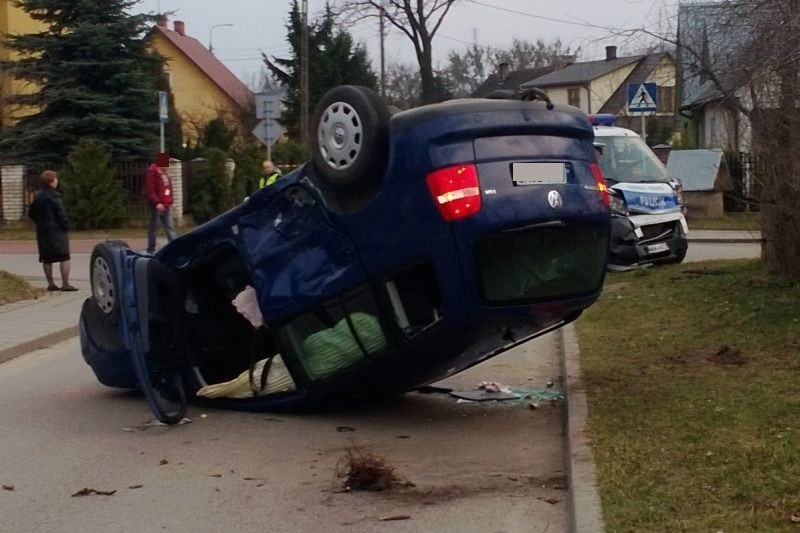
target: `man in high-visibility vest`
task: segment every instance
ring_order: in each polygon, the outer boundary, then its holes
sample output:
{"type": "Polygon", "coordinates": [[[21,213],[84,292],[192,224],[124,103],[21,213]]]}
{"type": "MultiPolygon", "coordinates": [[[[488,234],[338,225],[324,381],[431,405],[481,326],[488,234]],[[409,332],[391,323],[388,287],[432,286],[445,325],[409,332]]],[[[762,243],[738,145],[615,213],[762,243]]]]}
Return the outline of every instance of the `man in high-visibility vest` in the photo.
{"type": "Polygon", "coordinates": [[[271,160],[265,160],[262,164],[263,174],[259,181],[259,188],[271,185],[281,177],[282,177],[282,172],[275,166],[271,160]]]}

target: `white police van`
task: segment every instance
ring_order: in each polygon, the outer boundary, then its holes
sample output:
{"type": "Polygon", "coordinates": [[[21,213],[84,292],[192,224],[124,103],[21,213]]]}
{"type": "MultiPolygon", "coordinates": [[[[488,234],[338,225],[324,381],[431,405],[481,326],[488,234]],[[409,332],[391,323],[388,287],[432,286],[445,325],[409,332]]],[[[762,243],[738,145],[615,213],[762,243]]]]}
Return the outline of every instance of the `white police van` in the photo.
{"type": "Polygon", "coordinates": [[[681,183],[671,175],[663,164],[639,136],[633,131],[615,126],[616,117],[611,114],[590,115],[595,135],[595,146],[599,165],[608,184],[611,197],[612,231],[608,266],[609,270],[622,270],[655,263],[680,263],[686,256],[688,227],[685,219],[681,183]]]}

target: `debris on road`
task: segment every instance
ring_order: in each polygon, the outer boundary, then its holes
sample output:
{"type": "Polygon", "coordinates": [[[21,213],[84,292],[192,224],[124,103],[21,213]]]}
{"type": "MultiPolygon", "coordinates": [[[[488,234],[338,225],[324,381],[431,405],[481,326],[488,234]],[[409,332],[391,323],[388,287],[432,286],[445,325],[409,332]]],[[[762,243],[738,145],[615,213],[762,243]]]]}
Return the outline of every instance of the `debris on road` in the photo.
{"type": "Polygon", "coordinates": [[[6,484],[2,485],[2,488],[7,491],[14,491],[15,489],[15,485],[13,484],[6,484]]]}
{"type": "Polygon", "coordinates": [[[509,388],[498,382],[490,381],[481,381],[475,389],[456,391],[451,391],[449,394],[461,400],[476,401],[476,402],[487,401],[493,401],[512,400],[519,399],[519,395],[515,393],[509,388]]]}
{"type": "Polygon", "coordinates": [[[92,488],[84,488],[71,495],[73,497],[79,497],[91,495],[98,495],[109,496],[115,494],[116,490],[105,491],[92,488]]]}
{"type": "Polygon", "coordinates": [[[411,518],[411,516],[409,515],[403,515],[399,514],[397,515],[392,515],[384,517],[379,518],[380,521],[392,521],[407,520],[411,518]]]}
{"type": "Polygon", "coordinates": [[[414,486],[413,483],[401,480],[395,473],[395,468],[388,465],[385,459],[368,451],[352,448],[347,450],[347,455],[339,461],[337,476],[345,478],[344,485],[344,491],[356,490],[361,491],[380,491],[400,486],[414,486]]]}
{"type": "Polygon", "coordinates": [[[545,403],[553,405],[565,398],[561,390],[554,390],[554,381],[548,381],[545,388],[534,389],[520,388],[511,388],[494,381],[483,381],[475,389],[458,391],[450,391],[450,395],[457,398],[461,401],[479,402],[492,401],[510,401],[515,405],[525,404],[530,408],[535,410],[545,403]]]}

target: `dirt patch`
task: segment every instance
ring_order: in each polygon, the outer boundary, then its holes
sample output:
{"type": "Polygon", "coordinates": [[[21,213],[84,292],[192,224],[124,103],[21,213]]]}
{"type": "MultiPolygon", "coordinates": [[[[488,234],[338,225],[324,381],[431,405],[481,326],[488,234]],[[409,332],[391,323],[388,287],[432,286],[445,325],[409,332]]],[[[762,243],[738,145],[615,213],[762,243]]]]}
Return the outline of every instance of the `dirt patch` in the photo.
{"type": "Polygon", "coordinates": [[[726,365],[743,366],[748,362],[736,347],[728,345],[721,345],[715,354],[708,358],[708,361],[718,365],[726,365]]]}
{"type": "Polygon", "coordinates": [[[665,359],[668,366],[705,365],[712,363],[718,366],[742,366],[747,364],[748,361],[736,346],[722,345],[710,355],[708,349],[702,349],[688,353],[668,355],[665,359]]]}

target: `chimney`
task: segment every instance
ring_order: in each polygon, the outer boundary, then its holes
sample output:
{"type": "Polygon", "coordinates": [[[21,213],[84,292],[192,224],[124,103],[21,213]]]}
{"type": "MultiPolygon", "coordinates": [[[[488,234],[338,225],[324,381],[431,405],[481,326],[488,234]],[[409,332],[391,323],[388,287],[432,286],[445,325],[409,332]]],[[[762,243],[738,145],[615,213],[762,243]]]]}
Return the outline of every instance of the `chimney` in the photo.
{"type": "Polygon", "coordinates": [[[507,80],[509,75],[509,63],[505,62],[504,62],[499,65],[499,68],[500,80],[503,81],[507,80]]]}
{"type": "Polygon", "coordinates": [[[174,24],[174,31],[181,35],[181,36],[185,36],[185,23],[182,21],[175,21],[174,24]]]}
{"type": "Polygon", "coordinates": [[[166,16],[162,16],[157,19],[157,26],[163,29],[167,29],[167,18],[166,16]]]}
{"type": "Polygon", "coordinates": [[[607,46],[605,47],[606,51],[606,61],[609,61],[617,59],[617,47],[615,46],[607,46]]]}

